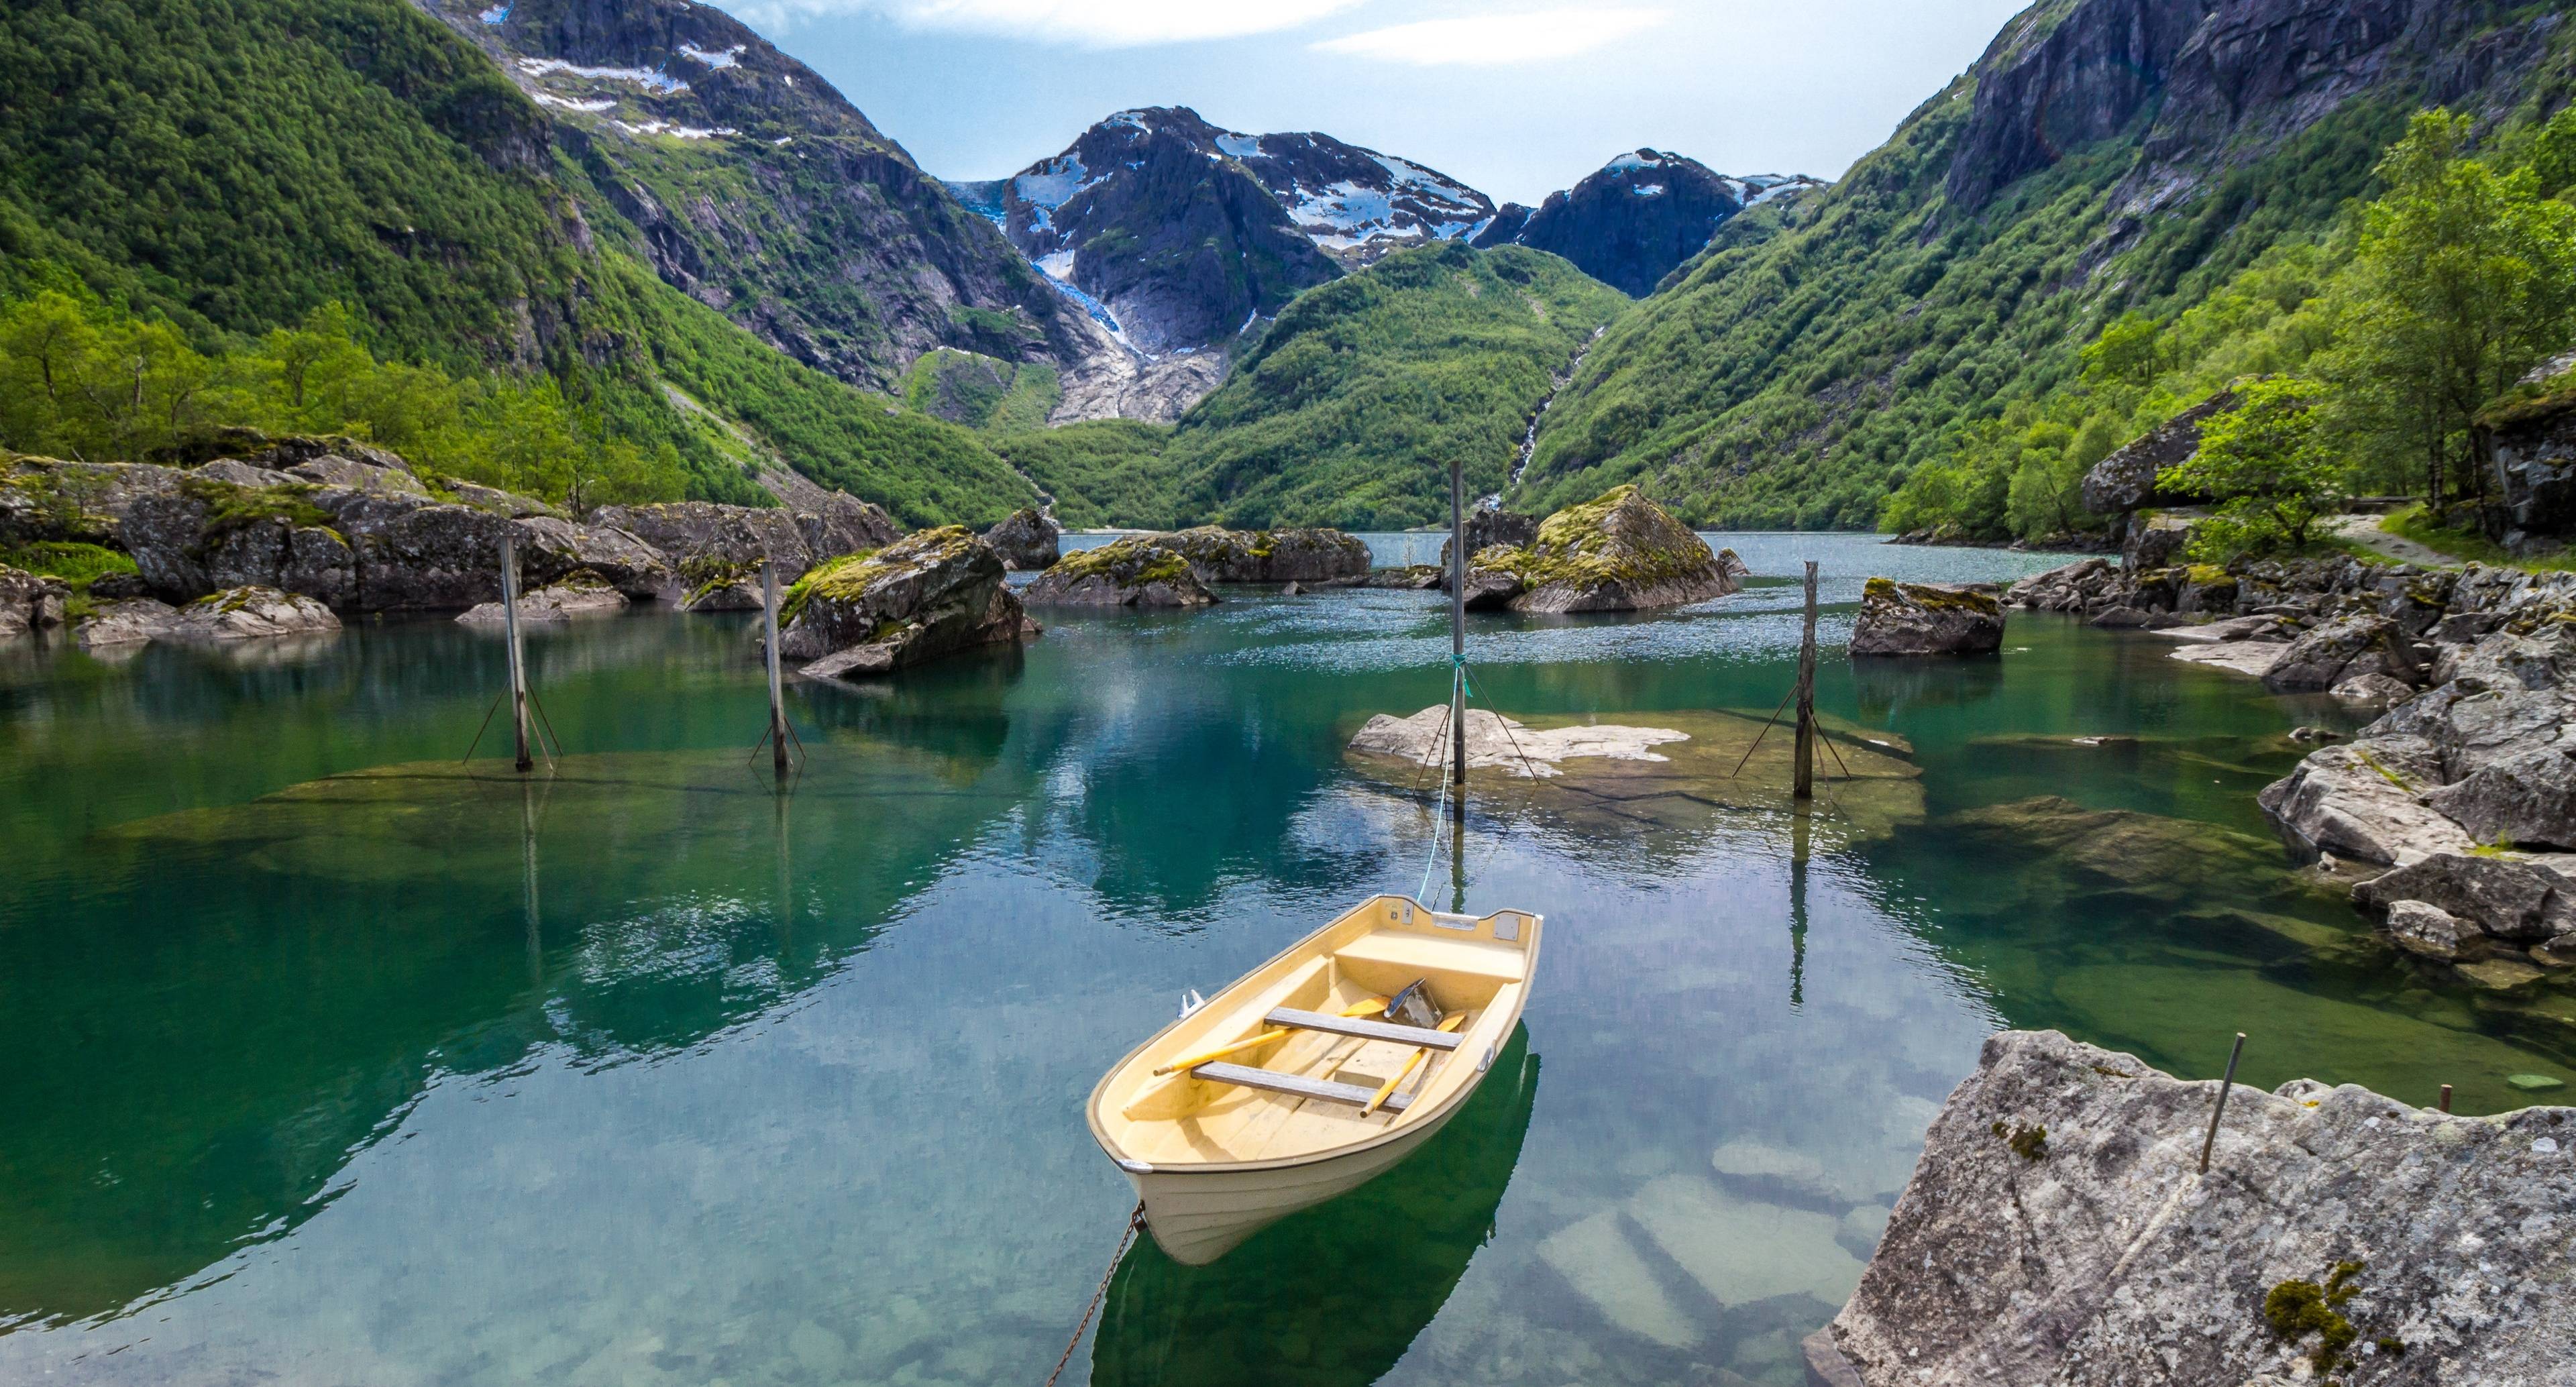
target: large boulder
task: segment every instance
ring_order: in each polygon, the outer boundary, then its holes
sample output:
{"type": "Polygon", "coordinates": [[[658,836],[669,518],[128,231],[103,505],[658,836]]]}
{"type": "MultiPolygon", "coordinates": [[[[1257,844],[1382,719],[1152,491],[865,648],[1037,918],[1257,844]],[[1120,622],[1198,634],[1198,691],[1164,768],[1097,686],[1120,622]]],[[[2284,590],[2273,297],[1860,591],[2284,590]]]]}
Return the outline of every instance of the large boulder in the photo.
{"type": "Polygon", "coordinates": [[[1034,507],[1024,507],[988,529],[983,537],[1001,557],[1007,569],[1014,571],[1043,571],[1056,563],[1061,556],[1060,544],[1061,528],[1051,516],[1034,507]]]}
{"type": "Polygon", "coordinates": [[[2095,557],[2016,581],[2001,597],[2002,605],[2033,610],[2081,614],[2105,604],[2119,586],[2122,570],[2106,558],[2095,557]]]}
{"type": "Polygon", "coordinates": [[[1132,536],[1090,549],[1064,555],[1021,593],[1025,601],[1033,605],[1085,605],[1183,608],[1210,605],[1218,600],[1201,582],[1187,557],[1154,537],[1132,536]]]}
{"type": "Polygon", "coordinates": [[[630,533],[611,526],[577,523],[554,517],[535,517],[513,521],[513,531],[524,583],[550,584],[578,572],[590,574],[605,585],[630,598],[648,598],[672,589],[676,576],[662,553],[630,533]]]}
{"type": "Polygon", "coordinates": [[[2356,614],[2322,624],[2297,637],[2263,675],[2265,687],[2275,692],[2327,691],[2349,678],[2365,674],[2394,674],[2404,667],[2392,668],[2393,658],[2388,652],[2396,635],[2395,623],[2376,614],[2356,614]]]}
{"type": "Polygon", "coordinates": [[[2406,899],[2391,905],[2383,928],[2392,943],[2409,953],[2442,962],[2476,961],[2487,953],[2486,937],[2476,924],[2425,902],[2406,899]]]}
{"type": "Polygon", "coordinates": [[[2156,512],[2132,517],[2122,541],[2122,568],[2132,577],[2171,567],[2183,559],[2200,516],[2188,513],[2156,512]]]}
{"type": "Polygon", "coordinates": [[[2436,853],[2469,851],[2475,844],[2459,824],[2424,803],[2421,795],[2438,784],[2442,761],[2438,747],[2423,737],[2381,734],[2312,752],[2287,776],[2264,787],[2257,802],[2288,841],[2311,857],[2321,852],[2370,863],[2410,863],[2436,853]]]}
{"type": "Polygon", "coordinates": [[[787,601],[788,621],[780,637],[781,657],[803,662],[803,672],[816,677],[883,675],[977,646],[1017,642],[1033,632],[1016,597],[1005,587],[1002,561],[989,544],[961,526],[946,526],[916,534],[873,552],[830,561],[801,577],[787,601]]]}
{"type": "Polygon", "coordinates": [[[1467,581],[1470,605],[1500,605],[1523,612],[1566,613],[1651,609],[1698,602],[1740,590],[1743,565],[1731,552],[1716,554],[1684,523],[1632,486],[1622,485],[1591,501],[1549,515],[1531,542],[1522,546],[1492,545],[1472,555],[1467,581]]]}
{"type": "Polygon", "coordinates": [[[2564,1381],[2576,1301],[2565,1294],[2569,1208],[2576,1207],[2576,1132],[2569,1109],[2535,1107],[2493,1117],[2452,1116],[2359,1089],[2296,1079],[2271,1093],[2239,1085],[2227,1099],[2206,1174],[2197,1167],[2220,1084],[2171,1078],[2132,1056],[2080,1044],[2054,1032],[2004,1032],[1987,1040],[1976,1070],[1948,1098],[1856,1292],[1807,1349],[1817,1379],[1869,1387],[2133,1387],[2145,1383],[2264,1387],[2292,1382],[2541,1384],[2564,1381]]]}
{"type": "Polygon", "coordinates": [[[2484,853],[2461,850],[2428,855],[2356,886],[2353,899],[2365,907],[2386,911],[2402,901],[2422,901],[2468,921],[2493,938],[2529,945],[2576,932],[2576,854],[2532,855],[2484,853]]]}
{"type": "Polygon", "coordinates": [[[22,635],[32,630],[59,626],[64,623],[70,591],[69,585],[59,579],[34,574],[0,565],[0,638],[22,635]]]}
{"type": "MultiPolygon", "coordinates": [[[[334,606],[353,606],[358,592],[358,558],[338,518],[321,504],[326,490],[308,481],[257,487],[190,472],[168,489],[133,498],[121,527],[121,539],[146,584],[158,595],[183,602],[237,587],[260,587],[301,594],[334,606]]],[[[399,503],[408,508],[428,504],[424,498],[404,497],[399,503]]]]}
{"type": "Polygon", "coordinates": [[[1307,585],[1361,582],[1370,574],[1371,560],[1366,544],[1348,533],[1328,528],[1233,531],[1210,525],[1153,536],[1154,542],[1185,557],[1201,583],[1275,584],[1294,581],[1307,585]]]}
{"type": "Polygon", "coordinates": [[[2567,737],[2561,728],[2559,736],[2479,766],[2460,779],[2427,793],[2425,802],[2457,822],[2473,838],[2481,843],[2576,849],[2576,737],[2567,737]]]}
{"type": "Polygon", "coordinates": [[[327,606],[313,598],[272,588],[249,586],[231,588],[202,597],[179,609],[175,620],[157,638],[197,640],[231,640],[340,631],[343,625],[327,606]]]}
{"type": "MultiPolygon", "coordinates": [[[[534,591],[523,591],[516,602],[518,620],[522,622],[560,623],[581,616],[612,614],[628,608],[629,598],[598,575],[583,570],[534,591]]],[[[508,615],[503,603],[496,600],[472,607],[457,618],[458,623],[482,626],[505,625],[508,615]]]]}
{"type": "Polygon", "coordinates": [[[2222,389],[2103,458],[2087,473],[2082,483],[2083,505],[2096,514],[2114,515],[2152,504],[2168,504],[2186,498],[2159,491],[2156,482],[2158,472],[2189,459],[2197,452],[2204,421],[2235,406],[2237,399],[2233,389],[2222,389]]]}
{"type": "Polygon", "coordinates": [[[1991,592],[1978,587],[1900,582],[1879,576],[1867,580],[1848,649],[1851,656],[1906,656],[1992,654],[2000,649],[2005,622],[2001,601],[1991,592]]]}
{"type": "MultiPolygon", "coordinates": [[[[1542,519],[1530,514],[1480,507],[1464,516],[1466,551],[1471,557],[1486,548],[1494,546],[1519,547],[1534,543],[1542,519]]],[[[1437,566],[1445,574],[1452,560],[1450,541],[1444,539],[1437,566]]]]}
{"type": "Polygon", "coordinates": [[[0,453],[0,543],[63,540],[119,546],[125,520],[136,500],[172,491],[188,474],[179,469],[147,464],[82,462],[0,453]]]}
{"type": "Polygon", "coordinates": [[[72,633],[75,641],[85,649],[109,648],[141,644],[170,633],[180,620],[178,611],[169,605],[149,598],[136,598],[101,603],[88,615],[75,622],[72,633]]]}
{"type": "Polygon", "coordinates": [[[802,508],[753,508],[705,502],[679,502],[598,508],[589,514],[589,523],[622,530],[662,553],[672,565],[711,559],[755,569],[764,561],[778,562],[784,579],[827,561],[880,548],[897,540],[901,530],[881,508],[837,492],[826,492],[802,508]]]}

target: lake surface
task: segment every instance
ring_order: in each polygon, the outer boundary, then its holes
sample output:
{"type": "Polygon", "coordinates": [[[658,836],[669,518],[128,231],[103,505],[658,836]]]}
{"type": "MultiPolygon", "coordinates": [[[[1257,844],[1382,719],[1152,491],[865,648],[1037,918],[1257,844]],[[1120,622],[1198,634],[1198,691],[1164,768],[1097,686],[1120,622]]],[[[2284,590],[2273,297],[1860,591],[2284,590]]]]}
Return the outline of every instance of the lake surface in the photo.
{"type": "MultiPolygon", "coordinates": [[[[742,619],[642,613],[531,634],[532,679],[565,756],[525,783],[491,757],[458,763],[503,677],[499,640],[443,620],[356,625],[336,639],[207,650],[155,646],[111,662],[23,643],[0,649],[0,990],[12,1043],[0,1076],[0,1380],[84,1383],[1039,1383],[1103,1273],[1133,1196],[1087,1135],[1080,1106],[1099,1073],[1174,1012],[1369,893],[1430,887],[1434,905],[1544,911],[1548,944],[1523,1031],[1459,1119],[1396,1172],[1193,1270],[1144,1245],[1127,1255],[1065,1380],[1101,1383],[1799,1383],[1794,1347],[1849,1290],[1937,1106],[1997,1026],[2053,1026],[2192,1076],[2213,1076],[2240,1028],[2252,1083],[2312,1075],[2426,1103],[2448,1081],[2469,1112],[2517,1105],[2507,1074],[2571,1074],[2576,1034],[2563,993],[2505,1002],[2423,979],[2287,870],[2251,800],[2303,750],[2285,732],[2337,714],[2165,656],[2164,642],[2017,613],[1999,660],[1853,666],[1839,652],[1862,576],[2005,579],[2058,561],[1997,551],[1879,548],[1863,536],[1721,535],[1764,577],[1701,609],[1634,618],[1475,617],[1469,640],[1480,695],[1513,716],[1755,728],[1788,690],[1798,636],[1797,560],[1821,559],[1828,607],[1818,698],[1851,749],[1909,747],[1922,776],[1873,799],[1827,767],[1816,814],[1749,780],[1631,805],[1483,782],[1454,845],[1425,792],[1345,759],[1342,744],[1371,713],[1417,711],[1445,696],[1446,609],[1436,592],[1238,593],[1200,614],[1056,613],[1025,653],[965,657],[876,688],[790,687],[806,770],[783,798],[748,754],[765,716],[742,619]]],[[[1439,536],[1382,536],[1382,560],[1429,559],[1439,536]]]]}

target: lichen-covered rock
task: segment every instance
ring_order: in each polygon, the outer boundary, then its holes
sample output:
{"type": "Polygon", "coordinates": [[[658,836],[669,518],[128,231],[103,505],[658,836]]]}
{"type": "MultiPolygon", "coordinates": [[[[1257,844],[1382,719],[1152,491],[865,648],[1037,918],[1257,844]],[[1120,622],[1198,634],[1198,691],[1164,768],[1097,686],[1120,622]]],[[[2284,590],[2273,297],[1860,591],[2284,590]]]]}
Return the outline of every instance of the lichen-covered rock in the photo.
{"type": "Polygon", "coordinates": [[[1033,605],[1086,605],[1185,608],[1214,604],[1218,599],[1204,587],[1188,557],[1156,537],[1132,536],[1097,547],[1065,554],[1023,591],[1023,600],[1033,605]]]}
{"type": "Polygon", "coordinates": [[[219,458],[189,470],[192,476],[238,486],[258,488],[292,486],[303,479],[292,474],[263,467],[234,458],[219,458]]]}
{"type": "Polygon", "coordinates": [[[2460,824],[2477,842],[2510,844],[2525,848],[2545,846],[2576,850],[2576,738],[2560,736],[2480,766],[2456,781],[2427,793],[2426,802],[2460,824]]]}
{"type": "Polygon", "coordinates": [[[2374,671],[2345,677],[2330,690],[2331,697],[2359,706],[2384,708],[2406,701],[2418,692],[2411,686],[2385,674],[2374,671]]]}
{"type": "Polygon", "coordinates": [[[2525,944],[2549,940],[2576,931],[2576,855],[2488,854],[2464,850],[2431,854],[2356,886],[2353,899],[2366,907],[2385,910],[2406,899],[2428,903],[2469,921],[2490,937],[2525,944]]]}
{"type": "Polygon", "coordinates": [[[1001,557],[1007,569],[1015,571],[1044,571],[1062,558],[1060,548],[1061,527],[1051,516],[1033,507],[1024,507],[988,529],[983,537],[1001,557]]]}
{"type": "Polygon", "coordinates": [[[626,531],[608,525],[580,524],[553,517],[536,517],[514,521],[513,530],[524,582],[547,585],[576,572],[587,572],[629,598],[651,597],[670,589],[677,579],[663,554],[626,531]]]}
{"type": "Polygon", "coordinates": [[[881,548],[896,541],[901,530],[881,508],[837,492],[826,492],[804,508],[753,508],[698,501],[602,507],[590,513],[589,522],[622,530],[658,550],[675,566],[699,559],[714,559],[755,569],[763,561],[777,561],[783,573],[798,573],[836,558],[881,548]]]}
{"type": "Polygon", "coordinates": [[[913,535],[874,552],[835,559],[803,575],[785,597],[786,625],[780,636],[781,656],[804,662],[803,672],[818,677],[878,676],[978,646],[1016,642],[1033,633],[1017,599],[1004,584],[1001,558],[979,537],[960,526],[947,526],[913,535]]]}
{"type": "Polygon", "coordinates": [[[74,639],[84,648],[104,648],[144,643],[168,633],[178,624],[179,614],[175,608],[152,598],[122,600],[99,604],[93,612],[76,623],[73,630],[74,639]]]}
{"type": "Polygon", "coordinates": [[[1866,581],[1848,650],[1852,656],[1906,656],[1992,654],[2000,649],[2005,622],[2002,605],[1994,593],[1976,587],[1902,582],[1874,576],[1866,581]]]}
{"type": "Polygon", "coordinates": [[[543,517],[563,518],[561,511],[545,502],[519,494],[450,477],[443,480],[443,488],[461,503],[515,519],[543,517]]]}
{"type": "MultiPolygon", "coordinates": [[[[1531,544],[1537,537],[1541,519],[1534,515],[1497,509],[1479,508],[1468,512],[1464,519],[1466,551],[1470,557],[1491,546],[1519,547],[1531,544]]],[[[1445,574],[1452,560],[1450,542],[1444,539],[1436,567],[1445,574]]]]}
{"type": "Polygon", "coordinates": [[[1977,1071],[1951,1094],[1855,1294],[1809,1349],[1820,1373],[1844,1371],[1864,1387],[2134,1387],[2146,1383],[2222,1387],[2292,1381],[2530,1387],[2562,1380],[2576,1329],[2576,1300],[2565,1295],[2570,1209],[2576,1202],[2576,1130],[2569,1109],[2531,1108],[2496,1117],[2453,1116],[2409,1106],[2359,1088],[2296,1080],[2271,1093],[2239,1086],[2228,1100],[2207,1175],[2196,1166],[2219,1084],[2176,1080],[2127,1055],[2079,1044],[2053,1032],[2005,1032],[1987,1040],[1977,1071]],[[2267,1302],[2299,1299],[2302,1284],[2325,1315],[2267,1318],[2267,1302]],[[2319,1329],[2339,1326],[2331,1354],[2319,1329]]]}
{"type": "Polygon", "coordinates": [[[1425,590],[1445,587],[1445,572],[1438,565],[1418,564],[1399,568],[1385,568],[1372,570],[1361,586],[1374,589],[1425,590]]]}
{"type": "Polygon", "coordinates": [[[2465,921],[2436,906],[2415,899],[2392,903],[2383,926],[2392,943],[2412,954],[2444,962],[2475,961],[2487,952],[2486,936],[2473,922],[2465,921]]]}
{"type": "Polygon", "coordinates": [[[1293,580],[1309,585],[1363,581],[1372,563],[1366,544],[1346,532],[1329,528],[1314,528],[1238,531],[1210,525],[1153,536],[1154,542],[1185,557],[1201,583],[1275,584],[1293,580]]]}
{"type": "Polygon", "coordinates": [[[683,612],[729,612],[762,610],[765,598],[764,582],[759,566],[703,557],[686,561],[679,566],[679,575],[686,592],[679,606],[683,612]]]}
{"type": "Polygon", "coordinates": [[[2389,673],[2385,651],[2396,630],[2394,621],[2375,615],[2352,615],[2320,625],[2298,637],[2262,677],[2265,686],[2275,692],[2321,691],[2330,689],[2345,679],[2373,673],[2389,673]]]}
{"type": "Polygon", "coordinates": [[[58,579],[34,574],[0,565],[0,638],[22,635],[32,630],[63,625],[70,592],[69,585],[58,579]]]}
{"type": "Polygon", "coordinates": [[[2123,570],[2105,558],[2095,557],[2016,581],[2001,597],[2002,605],[2035,610],[2081,614],[2105,604],[2109,594],[2119,586],[2123,570]]]}
{"type": "Polygon", "coordinates": [[[2438,784],[2441,765],[2439,748],[2421,736],[2375,735],[2310,753],[2290,774],[2260,790],[2256,802],[2288,840],[2310,857],[2322,852],[2363,862],[2404,864],[2440,852],[2467,852],[2475,843],[2457,823],[2420,801],[2424,791],[2438,784]]]}
{"type": "Polygon", "coordinates": [[[0,543],[62,540],[118,546],[125,519],[136,500],[172,491],[188,474],[179,469],[147,464],[81,462],[21,455],[0,455],[0,543]]]}
{"type": "Polygon", "coordinates": [[[1593,500],[1550,514],[1527,546],[1489,546],[1471,556],[1466,588],[1471,606],[1505,605],[1523,612],[1566,613],[1652,609],[1697,602],[1739,591],[1742,563],[1731,554],[1717,555],[1680,520],[1632,486],[1621,485],[1593,500]]]}
{"type": "Polygon", "coordinates": [[[2157,512],[2133,517],[2123,538],[2122,569],[2130,575],[2138,575],[2170,568],[2188,547],[2193,530],[2201,516],[2186,512],[2157,512]]]}
{"type": "Polygon", "coordinates": [[[289,477],[317,485],[427,497],[428,489],[402,460],[388,453],[381,453],[377,461],[361,461],[335,453],[327,453],[294,464],[282,470],[289,477]]]}
{"type": "Polygon", "coordinates": [[[2082,482],[2083,505],[2096,514],[2113,515],[2147,505],[2185,499],[2159,492],[2155,481],[2158,473],[2196,454],[2204,421],[2235,406],[2236,394],[2224,388],[2114,451],[2088,471],[2082,482]]]}
{"type": "Polygon", "coordinates": [[[178,610],[176,620],[156,638],[196,640],[231,640],[340,631],[342,624],[326,605],[312,598],[267,587],[247,586],[227,589],[193,601],[178,610]]]}
{"type": "MultiPolygon", "coordinates": [[[[614,614],[628,609],[630,599],[599,575],[581,569],[535,591],[522,591],[516,605],[520,622],[563,622],[579,616],[614,614]]],[[[479,604],[456,618],[460,624],[498,626],[506,623],[505,606],[497,600],[479,604]]]]}

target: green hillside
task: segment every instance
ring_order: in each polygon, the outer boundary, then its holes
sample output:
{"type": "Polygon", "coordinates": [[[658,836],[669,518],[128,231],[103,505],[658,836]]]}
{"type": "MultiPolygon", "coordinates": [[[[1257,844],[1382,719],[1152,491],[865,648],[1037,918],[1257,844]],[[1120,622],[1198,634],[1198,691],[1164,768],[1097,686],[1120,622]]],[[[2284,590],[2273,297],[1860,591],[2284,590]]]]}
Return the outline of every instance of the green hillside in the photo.
{"type": "Polygon", "coordinates": [[[741,426],[799,471],[882,503],[910,524],[990,520],[1028,499],[1028,488],[967,430],[890,410],[895,403],[798,365],[651,274],[637,230],[604,202],[554,142],[547,120],[480,51],[401,0],[29,0],[0,15],[0,204],[0,295],[19,299],[42,287],[76,287],[145,319],[171,323],[202,353],[234,352],[335,302],[350,307],[357,341],[382,361],[428,363],[450,373],[546,374],[598,429],[649,454],[672,450],[690,495],[759,504],[767,495],[665,399],[665,380],[741,426]]]}
{"type": "MultiPolygon", "coordinates": [[[[2419,104],[2440,54],[2391,53],[2378,82],[2286,138],[2254,137],[2288,122],[2275,111],[2248,107],[2232,133],[2192,126],[2148,155],[2157,121],[2174,115],[2152,98],[2112,134],[2056,148],[2036,171],[1992,170],[2000,189],[1980,206],[1951,205],[1956,167],[1999,140],[1973,127],[1979,83],[2040,50],[2052,27],[2082,7],[2056,4],[2027,13],[1977,68],[1922,106],[1836,186],[1800,205],[1787,227],[1743,219],[1613,328],[1550,410],[1517,507],[1541,511],[1634,480],[1703,524],[1859,528],[1877,523],[1883,499],[1919,467],[1981,444],[1976,432],[2081,379],[2080,349],[2125,311],[2167,320],[2205,299],[2276,246],[2325,237],[2346,200],[2371,190],[2373,166],[2419,104]],[[2131,210],[2156,179],[2181,179],[2182,193],[2144,216],[2131,210]]],[[[2571,37],[2563,27],[2540,30],[2538,75],[2498,64],[2475,101],[2506,103],[2563,80],[2571,37]]],[[[2488,26],[2530,22],[2537,11],[2475,4],[2488,26]]],[[[2119,75],[2099,62],[2079,82],[2119,75]]],[[[2086,94],[2067,90],[2058,99],[2071,111],[2086,94]]]]}

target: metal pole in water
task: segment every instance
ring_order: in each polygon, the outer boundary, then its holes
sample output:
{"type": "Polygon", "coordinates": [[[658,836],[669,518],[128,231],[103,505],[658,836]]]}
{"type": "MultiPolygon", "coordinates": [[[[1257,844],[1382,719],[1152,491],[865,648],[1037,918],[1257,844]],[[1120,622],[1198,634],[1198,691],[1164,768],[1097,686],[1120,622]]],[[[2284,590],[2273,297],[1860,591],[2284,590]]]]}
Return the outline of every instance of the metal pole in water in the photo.
{"type": "Polygon", "coordinates": [[[2199,1164],[2200,1173],[2206,1173],[2215,1139],[2246,1038],[2245,1033],[2237,1033],[2210,1123],[2199,1164]]]}
{"type": "Polygon", "coordinates": [[[515,770],[524,773],[532,769],[527,686],[517,610],[518,582],[513,538],[506,530],[501,537],[502,598],[506,635],[509,687],[513,716],[515,770]]]}
{"type": "Polygon", "coordinates": [[[769,737],[772,744],[775,774],[782,780],[789,774],[788,733],[783,708],[782,682],[779,643],[779,594],[775,562],[765,561],[763,567],[764,592],[765,654],[770,715],[769,737]]]}
{"type": "Polygon", "coordinates": [[[1463,466],[1454,454],[1449,467],[1452,517],[1451,554],[1451,614],[1453,657],[1453,680],[1451,696],[1452,759],[1451,782],[1453,789],[1451,800],[1453,819],[1464,820],[1468,762],[1465,717],[1464,644],[1464,579],[1466,571],[1463,499],[1463,466]]]}
{"type": "Polygon", "coordinates": [[[1797,719],[1795,727],[1793,800],[1804,801],[1813,798],[1813,756],[1816,735],[1813,702],[1816,655],[1816,632],[1818,616],[1818,564],[1812,560],[1805,563],[1803,632],[1798,662],[1796,682],[1797,719]]]}

